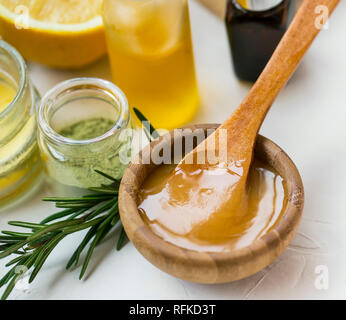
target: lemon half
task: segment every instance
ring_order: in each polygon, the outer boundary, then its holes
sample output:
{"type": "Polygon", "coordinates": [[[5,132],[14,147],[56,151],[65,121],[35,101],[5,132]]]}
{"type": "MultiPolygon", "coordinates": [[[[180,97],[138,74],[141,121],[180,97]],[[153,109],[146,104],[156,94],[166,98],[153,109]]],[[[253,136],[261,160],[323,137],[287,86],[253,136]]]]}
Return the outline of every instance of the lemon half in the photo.
{"type": "Polygon", "coordinates": [[[106,53],[106,46],[102,18],[102,6],[103,0],[2,0],[0,4],[0,36],[19,50],[24,58],[54,67],[65,68],[77,68],[82,67],[98,59],[106,53]]]}

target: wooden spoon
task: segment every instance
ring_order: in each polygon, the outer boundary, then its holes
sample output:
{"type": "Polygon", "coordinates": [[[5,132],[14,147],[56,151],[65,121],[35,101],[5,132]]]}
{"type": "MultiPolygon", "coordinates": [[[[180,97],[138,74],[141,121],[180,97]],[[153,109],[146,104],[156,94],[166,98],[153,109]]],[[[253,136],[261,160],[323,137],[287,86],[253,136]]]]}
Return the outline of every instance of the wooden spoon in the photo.
{"type": "Polygon", "coordinates": [[[193,162],[192,158],[196,159],[196,153],[208,152],[211,154],[221,155],[222,151],[227,150],[227,161],[242,161],[244,171],[243,176],[246,177],[251,163],[255,141],[259,130],[265,117],[277,95],[284,86],[314,39],[320,31],[315,22],[320,22],[318,15],[322,13],[315,13],[316,8],[323,6],[328,9],[330,15],[340,0],[305,0],[301,6],[290,26],[264,70],[242,103],[231,116],[231,117],[224,122],[217,131],[186,156],[179,165],[188,162],[193,162]],[[220,130],[226,130],[227,138],[219,140],[220,136],[220,130]],[[214,146],[216,150],[211,150],[214,146]],[[222,143],[214,143],[219,141],[222,143]]]}
{"type": "Polygon", "coordinates": [[[199,145],[182,160],[167,181],[168,190],[177,190],[170,194],[171,199],[166,202],[158,201],[159,208],[167,207],[174,203],[175,220],[179,229],[172,229],[172,231],[183,230],[199,240],[208,240],[209,235],[217,235],[220,239],[227,238],[232,222],[242,217],[246,211],[247,202],[246,186],[249,169],[252,161],[254,147],[258,132],[266,115],[274,100],[293,72],[319,31],[316,22],[320,22],[316,13],[316,8],[322,5],[331,12],[340,0],[305,0],[302,4],[290,27],[277,48],[265,69],[245,99],[235,112],[210,136],[199,145]],[[206,172],[208,178],[203,178],[201,185],[193,183],[194,189],[185,190],[182,186],[192,183],[183,177],[195,176],[196,172],[206,172]],[[211,176],[220,175],[220,168],[225,174],[217,181],[211,176]],[[212,192],[206,194],[205,190],[219,190],[212,192]],[[225,182],[230,172],[233,176],[225,182]],[[182,214],[188,210],[188,215],[182,214]],[[203,202],[203,209],[199,204],[203,202]]]}
{"type": "MultiPolygon", "coordinates": [[[[277,95],[284,86],[302,58],[314,39],[320,31],[315,25],[316,21],[319,22],[318,15],[315,11],[318,6],[324,6],[328,9],[330,15],[340,0],[304,0],[300,8],[290,26],[264,70],[244,100],[234,113],[221,126],[214,134],[219,135],[220,129],[227,130],[227,140],[224,145],[220,145],[216,144],[215,148],[227,148],[227,157],[229,161],[245,160],[243,167],[247,170],[243,173],[246,177],[251,162],[255,141],[259,130],[265,117],[277,95]]],[[[208,144],[208,140],[213,139],[220,141],[213,136],[212,135],[185,157],[182,162],[184,162],[196,152],[201,152],[209,146],[213,146],[213,142],[208,144]]]]}

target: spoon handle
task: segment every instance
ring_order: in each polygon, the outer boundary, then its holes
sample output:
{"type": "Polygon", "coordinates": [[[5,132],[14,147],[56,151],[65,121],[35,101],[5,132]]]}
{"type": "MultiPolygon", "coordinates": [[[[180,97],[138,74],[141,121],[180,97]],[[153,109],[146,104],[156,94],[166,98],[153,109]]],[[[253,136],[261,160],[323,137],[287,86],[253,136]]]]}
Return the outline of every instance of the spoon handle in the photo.
{"type": "Polygon", "coordinates": [[[230,156],[235,160],[241,155],[245,155],[252,151],[247,148],[252,147],[256,135],[263,121],[275,98],[292,74],[310,45],[321,29],[321,18],[323,14],[328,13],[325,17],[326,19],[332,12],[340,0],[304,0],[292,22],[267,65],[247,96],[238,108],[233,114],[222,126],[228,130],[228,142],[236,141],[240,143],[233,144],[230,156]]]}

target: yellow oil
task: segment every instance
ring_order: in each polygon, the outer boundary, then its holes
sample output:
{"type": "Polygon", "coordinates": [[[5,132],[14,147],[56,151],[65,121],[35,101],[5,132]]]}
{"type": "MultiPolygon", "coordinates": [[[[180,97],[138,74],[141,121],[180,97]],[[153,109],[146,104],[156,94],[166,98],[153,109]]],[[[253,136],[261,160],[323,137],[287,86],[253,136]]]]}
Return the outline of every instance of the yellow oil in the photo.
{"type": "Polygon", "coordinates": [[[8,106],[15,96],[16,95],[16,91],[15,88],[6,81],[2,79],[0,79],[0,113],[8,106]]]}
{"type": "Polygon", "coordinates": [[[38,151],[35,146],[35,148],[28,158],[19,166],[12,169],[7,175],[0,177],[0,210],[5,206],[11,203],[19,197],[26,193],[36,182],[42,171],[42,165],[40,161],[40,156],[38,151]]]}
{"type": "Polygon", "coordinates": [[[199,106],[199,97],[196,79],[190,28],[190,22],[187,4],[183,1],[173,1],[169,2],[159,1],[155,8],[148,6],[137,6],[130,4],[120,4],[123,0],[105,2],[105,19],[107,40],[114,82],[125,92],[131,106],[140,109],[156,128],[172,129],[183,125],[193,118],[199,106]],[[129,20],[123,21],[120,14],[126,7],[129,20]]]}
{"type": "MultiPolygon", "coordinates": [[[[35,138],[36,128],[36,124],[34,115],[30,115],[26,122],[12,139],[0,146],[0,209],[16,198],[31,186],[41,171],[41,166],[37,144],[35,138]]],[[[5,111],[6,107],[8,106],[15,96],[17,91],[16,87],[10,79],[4,75],[0,75],[0,114],[5,111]]],[[[6,123],[0,129],[6,131],[6,123]]]]}
{"type": "Polygon", "coordinates": [[[248,7],[248,0],[237,0],[237,1],[243,8],[247,9],[248,7]]]}

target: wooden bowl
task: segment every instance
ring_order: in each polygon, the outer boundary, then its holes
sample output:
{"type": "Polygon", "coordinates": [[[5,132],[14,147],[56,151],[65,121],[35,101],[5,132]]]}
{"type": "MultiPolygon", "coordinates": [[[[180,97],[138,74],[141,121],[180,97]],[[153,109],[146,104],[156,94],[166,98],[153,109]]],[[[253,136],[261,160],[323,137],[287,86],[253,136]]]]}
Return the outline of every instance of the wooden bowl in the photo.
{"type": "MultiPolygon", "coordinates": [[[[152,232],[150,228],[142,219],[137,207],[138,192],[143,182],[153,170],[156,165],[152,163],[148,164],[138,164],[142,163],[149,163],[151,149],[155,146],[160,148],[169,143],[174,143],[175,139],[172,132],[152,143],[141,151],[134,159],[125,172],[120,188],[119,201],[120,215],[128,237],[137,249],[147,260],[160,269],[178,278],[189,281],[208,284],[223,283],[234,281],[250,276],[264,268],[274,261],[285,249],[295,234],[302,216],[304,201],[304,193],[302,181],[296,166],[281,148],[267,138],[259,135],[257,141],[255,149],[255,156],[275,169],[287,183],[288,199],[287,210],[282,216],[276,227],[259,239],[253,242],[250,246],[228,252],[198,252],[182,248],[167,242],[152,232]]],[[[186,127],[193,129],[203,129],[205,133],[209,129],[215,129],[219,126],[215,124],[186,127]]]]}

